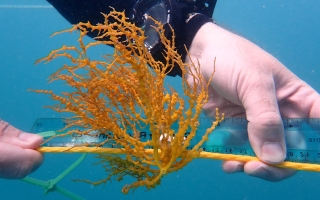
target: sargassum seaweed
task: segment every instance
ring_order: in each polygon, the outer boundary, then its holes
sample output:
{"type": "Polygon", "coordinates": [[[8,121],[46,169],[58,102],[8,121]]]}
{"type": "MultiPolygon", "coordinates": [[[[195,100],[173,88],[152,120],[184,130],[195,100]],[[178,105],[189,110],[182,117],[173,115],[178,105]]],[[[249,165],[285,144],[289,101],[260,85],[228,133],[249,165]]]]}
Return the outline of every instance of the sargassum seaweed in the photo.
{"type": "Polygon", "coordinates": [[[79,31],[79,46],[63,46],[36,62],[49,62],[59,57],[67,58],[70,62],[64,65],[56,72],[49,77],[49,82],[61,80],[72,88],[72,92],[64,92],[57,94],[49,90],[32,90],[36,92],[49,94],[53,100],[57,100],[58,104],[50,107],[56,111],[73,113],[74,117],[68,119],[68,132],[62,136],[75,133],[80,135],[105,134],[107,139],[103,143],[97,144],[97,148],[102,148],[107,144],[111,144],[115,148],[120,148],[126,156],[109,155],[101,154],[97,157],[109,175],[105,178],[95,182],[84,180],[95,185],[105,183],[113,178],[120,181],[127,175],[134,177],[136,181],[123,187],[123,192],[128,193],[130,189],[134,189],[140,186],[144,186],[148,189],[156,187],[164,175],[178,170],[182,168],[199,155],[202,150],[201,145],[207,140],[208,136],[222,119],[217,112],[216,120],[212,125],[203,135],[201,141],[189,148],[191,142],[194,138],[199,124],[198,120],[203,105],[208,101],[208,83],[201,74],[199,63],[184,63],[175,48],[174,37],[166,38],[164,34],[165,29],[159,22],[155,21],[155,30],[159,33],[160,40],[164,47],[163,55],[168,62],[164,63],[154,60],[144,43],[145,38],[143,30],[128,21],[124,13],[113,10],[108,14],[102,14],[105,20],[103,24],[93,25],[89,22],[76,24],[71,28],[54,34],[79,31]],[[183,72],[181,81],[183,92],[182,96],[171,87],[165,87],[165,75],[175,66],[179,66],[183,72]],[[98,45],[114,45],[114,51],[113,55],[106,55],[100,60],[90,59],[87,54],[88,50],[98,45]],[[152,139],[143,142],[138,134],[141,128],[148,128],[152,139]],[[96,40],[88,43],[84,43],[84,38],[89,31],[97,33],[96,40]],[[192,84],[188,84],[187,77],[192,77],[192,84]],[[120,42],[119,37],[126,38],[126,42],[120,42]],[[80,131],[71,127],[83,127],[80,131]],[[129,130],[134,134],[128,134],[129,130]],[[153,149],[152,154],[149,149],[153,149]]]}

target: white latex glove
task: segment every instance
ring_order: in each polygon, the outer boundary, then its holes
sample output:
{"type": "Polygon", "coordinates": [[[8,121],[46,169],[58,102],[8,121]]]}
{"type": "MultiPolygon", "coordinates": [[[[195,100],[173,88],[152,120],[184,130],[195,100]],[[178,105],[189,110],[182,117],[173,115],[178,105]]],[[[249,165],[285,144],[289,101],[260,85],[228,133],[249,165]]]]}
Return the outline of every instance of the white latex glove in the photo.
{"type": "MultiPolygon", "coordinates": [[[[208,80],[214,69],[214,60],[216,57],[216,71],[209,88],[209,101],[203,108],[205,114],[211,117],[215,117],[215,108],[219,108],[221,112],[225,113],[225,117],[246,117],[248,121],[248,131],[250,143],[254,150],[257,156],[262,162],[253,162],[243,163],[235,161],[227,161],[223,163],[223,170],[228,173],[244,172],[250,175],[270,181],[279,181],[291,176],[296,172],[293,170],[276,168],[267,164],[275,164],[280,163],[286,158],[286,150],[284,132],[281,117],[309,117],[311,118],[320,117],[320,95],[306,83],[301,80],[275,58],[251,42],[228,31],[212,23],[207,23],[199,29],[196,35],[189,50],[191,58],[195,64],[198,60],[200,64],[202,74],[208,80]]],[[[190,62],[189,57],[186,62],[190,62]]]]}
{"type": "Polygon", "coordinates": [[[43,161],[43,157],[42,154],[34,150],[35,149],[40,146],[43,141],[42,137],[34,134],[28,133],[21,131],[4,121],[0,120],[0,178],[15,179],[23,178],[34,171],[40,166],[43,161]]]}

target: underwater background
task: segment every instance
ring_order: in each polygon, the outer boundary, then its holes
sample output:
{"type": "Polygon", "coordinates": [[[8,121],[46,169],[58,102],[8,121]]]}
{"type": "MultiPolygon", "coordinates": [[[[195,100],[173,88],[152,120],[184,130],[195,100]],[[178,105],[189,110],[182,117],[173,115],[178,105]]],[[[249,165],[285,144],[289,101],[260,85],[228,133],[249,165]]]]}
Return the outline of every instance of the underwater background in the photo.
{"type": "MultiPolygon", "coordinates": [[[[47,77],[57,70],[63,63],[59,60],[46,65],[42,64],[34,65],[36,60],[45,56],[53,49],[59,48],[64,44],[77,44],[75,34],[62,34],[49,39],[50,35],[56,31],[69,28],[70,24],[54,9],[46,1],[38,0],[0,0],[0,118],[25,131],[29,131],[37,118],[46,118],[61,117],[62,115],[42,106],[54,104],[48,96],[26,91],[30,89],[53,89],[57,91],[62,91],[64,86],[58,83],[47,84],[47,77]]],[[[161,185],[155,189],[147,191],[142,187],[127,195],[121,194],[121,189],[126,183],[130,183],[131,179],[126,179],[121,182],[114,181],[94,187],[85,183],[72,182],[73,179],[81,179],[98,180],[107,176],[102,167],[93,165],[97,160],[93,155],[89,155],[79,166],[61,180],[57,185],[86,199],[204,199],[243,199],[247,200],[258,199],[318,199],[320,192],[319,186],[320,180],[320,173],[299,172],[291,178],[277,183],[273,183],[250,177],[244,174],[229,175],[222,172],[220,161],[197,159],[181,170],[176,173],[172,173],[162,179],[161,185]]],[[[262,0],[258,1],[242,0],[218,0],[214,15],[215,21],[221,26],[252,41],[273,55],[298,76],[320,92],[320,1],[314,0],[262,0]]],[[[20,180],[10,180],[0,179],[0,199],[69,199],[56,191],[51,192],[44,196],[44,191],[42,187],[26,183],[20,180]]],[[[47,153],[43,164],[31,177],[45,181],[55,178],[81,156],[81,154],[51,154],[47,153]]],[[[113,50],[108,47],[98,47],[94,53],[98,57],[113,50]]],[[[175,80],[180,78],[167,78],[167,83],[174,86],[175,80]]]]}

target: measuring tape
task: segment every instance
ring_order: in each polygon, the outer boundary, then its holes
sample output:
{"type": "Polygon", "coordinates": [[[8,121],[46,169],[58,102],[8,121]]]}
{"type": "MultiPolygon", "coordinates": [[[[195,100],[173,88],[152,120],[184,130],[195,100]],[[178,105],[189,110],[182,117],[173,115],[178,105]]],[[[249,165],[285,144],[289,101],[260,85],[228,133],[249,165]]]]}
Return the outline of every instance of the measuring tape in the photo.
{"type": "MultiPolygon", "coordinates": [[[[305,163],[320,164],[320,118],[283,118],[283,122],[287,151],[286,161],[301,163],[305,163]]],[[[202,146],[202,149],[207,152],[251,156],[255,156],[254,152],[248,140],[247,126],[248,122],[245,118],[225,118],[209,136],[209,140],[202,146]]],[[[95,137],[88,135],[82,135],[72,134],[62,137],[56,137],[43,144],[43,146],[58,147],[69,147],[85,145],[89,144],[92,145],[100,143],[106,140],[105,135],[100,135],[97,137],[97,131],[92,131],[91,135],[95,135],[95,137]]],[[[40,133],[46,139],[53,136],[65,133],[67,130],[62,133],[57,131],[62,129],[67,125],[64,118],[40,118],[35,121],[31,131],[33,133],[40,133]]],[[[214,119],[210,118],[199,118],[200,125],[197,131],[196,137],[192,140],[191,145],[187,148],[191,148],[200,141],[207,128],[211,126],[214,119]]],[[[149,129],[140,129],[140,137],[141,141],[146,141],[152,138],[149,129]]],[[[178,125],[174,124],[171,128],[178,129],[178,125]]],[[[107,148],[113,148],[112,144],[108,144],[107,148]]],[[[129,130],[128,134],[131,134],[129,130]]]]}

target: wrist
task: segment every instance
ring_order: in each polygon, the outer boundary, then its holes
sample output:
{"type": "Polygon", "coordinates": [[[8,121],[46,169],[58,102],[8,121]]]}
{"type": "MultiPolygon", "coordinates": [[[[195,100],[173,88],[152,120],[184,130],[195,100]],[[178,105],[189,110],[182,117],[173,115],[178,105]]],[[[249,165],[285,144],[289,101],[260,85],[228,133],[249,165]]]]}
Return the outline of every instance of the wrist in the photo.
{"type": "Polygon", "coordinates": [[[209,23],[213,23],[213,19],[201,14],[195,13],[197,14],[194,14],[190,15],[188,19],[186,19],[185,24],[182,30],[178,30],[176,33],[176,45],[178,53],[180,54],[183,60],[185,60],[187,56],[187,54],[186,49],[190,49],[192,43],[195,37],[204,24],[209,23]]]}
{"type": "Polygon", "coordinates": [[[210,52],[211,56],[211,59],[213,59],[218,55],[220,50],[223,50],[222,45],[229,43],[230,37],[227,36],[227,31],[226,31],[217,25],[209,22],[202,25],[195,35],[188,49],[190,56],[193,59],[198,59],[199,61],[205,59],[202,57],[209,57],[204,55],[210,52]],[[211,48],[208,50],[206,49],[211,48]]]}

